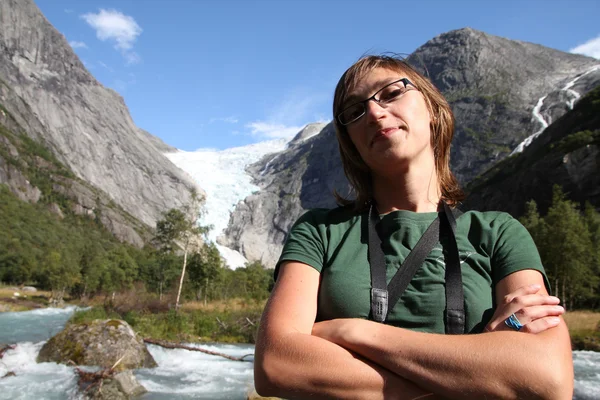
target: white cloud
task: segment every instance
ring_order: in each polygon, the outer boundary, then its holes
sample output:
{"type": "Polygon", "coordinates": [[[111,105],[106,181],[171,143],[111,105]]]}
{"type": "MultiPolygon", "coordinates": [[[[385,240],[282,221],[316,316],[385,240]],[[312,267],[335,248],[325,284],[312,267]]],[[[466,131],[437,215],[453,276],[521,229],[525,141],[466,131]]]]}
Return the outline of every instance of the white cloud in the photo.
{"type": "Polygon", "coordinates": [[[598,59],[600,59],[600,35],[595,38],[588,41],[570,50],[570,52],[584,55],[598,59]]]}
{"type": "Polygon", "coordinates": [[[73,13],[73,9],[64,9],[65,14],[66,13],[70,13],[68,14],[73,13]]]}
{"type": "Polygon", "coordinates": [[[238,119],[234,116],[227,116],[229,117],[216,118],[212,118],[209,120],[209,124],[211,124],[217,122],[223,122],[227,123],[234,124],[238,122],[238,119]]]}
{"type": "Polygon", "coordinates": [[[327,95],[320,93],[309,93],[305,90],[300,89],[292,92],[287,95],[267,114],[267,118],[249,123],[244,126],[249,129],[252,136],[264,139],[284,138],[289,139],[293,138],[306,124],[319,121],[321,123],[323,113],[322,110],[328,99],[327,95]]]}
{"type": "Polygon", "coordinates": [[[117,91],[118,92],[122,94],[131,86],[136,84],[136,79],[135,75],[131,74],[129,74],[129,78],[128,80],[120,79],[115,79],[112,84],[111,87],[117,91]]]}
{"type": "Polygon", "coordinates": [[[76,41],[70,41],[69,44],[73,49],[80,48],[87,48],[87,46],[84,42],[76,41]]]}
{"type": "Polygon", "coordinates": [[[277,138],[283,138],[290,139],[301,130],[302,127],[298,126],[290,126],[282,124],[276,124],[260,121],[256,121],[250,123],[245,126],[251,129],[251,134],[256,137],[272,139],[277,138]]]}
{"type": "MultiPolygon", "coordinates": [[[[327,96],[320,94],[306,94],[301,91],[299,92],[290,94],[283,99],[275,109],[271,111],[269,118],[272,121],[288,121],[292,124],[297,124],[301,121],[306,121],[312,119],[319,106],[327,100],[327,96]]],[[[315,121],[307,121],[311,123],[315,121]]]]}
{"type": "Polygon", "coordinates": [[[97,38],[103,41],[110,41],[115,43],[115,48],[121,52],[129,65],[140,62],[140,56],[132,50],[137,37],[142,33],[142,29],[137,23],[134,18],[115,10],[107,10],[101,9],[97,14],[92,13],[88,13],[81,16],[91,27],[95,29],[97,38]]]}
{"type": "Polygon", "coordinates": [[[109,71],[113,73],[114,73],[114,69],[109,66],[106,64],[100,61],[99,64],[99,65],[103,67],[109,71]]]}
{"type": "Polygon", "coordinates": [[[141,62],[141,57],[135,52],[128,52],[123,54],[126,60],[127,65],[137,64],[137,63],[141,62]]]}
{"type": "Polygon", "coordinates": [[[114,81],[111,86],[118,92],[121,93],[125,91],[127,87],[127,83],[122,80],[118,79],[114,81]]]}

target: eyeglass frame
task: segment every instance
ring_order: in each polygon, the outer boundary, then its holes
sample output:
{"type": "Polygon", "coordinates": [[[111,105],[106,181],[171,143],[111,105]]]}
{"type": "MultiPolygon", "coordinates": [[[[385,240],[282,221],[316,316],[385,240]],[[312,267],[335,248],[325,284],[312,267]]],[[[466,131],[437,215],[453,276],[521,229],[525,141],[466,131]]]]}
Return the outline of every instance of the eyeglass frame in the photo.
{"type": "MultiPolygon", "coordinates": [[[[417,89],[415,85],[407,78],[402,78],[387,84],[372,95],[368,98],[364,100],[356,102],[346,107],[336,116],[336,120],[343,126],[347,126],[357,121],[365,115],[367,110],[366,104],[371,100],[375,101],[378,105],[382,106],[382,104],[388,104],[388,102],[382,101],[377,99],[376,96],[382,92],[382,91],[395,83],[402,82],[406,90],[409,84],[416,89],[417,89]],[[346,123],[343,123],[340,118],[340,117],[344,112],[358,104],[362,104],[363,108],[363,113],[359,116],[352,120],[346,123]]],[[[397,100],[396,98],[391,101],[397,100]]]]}

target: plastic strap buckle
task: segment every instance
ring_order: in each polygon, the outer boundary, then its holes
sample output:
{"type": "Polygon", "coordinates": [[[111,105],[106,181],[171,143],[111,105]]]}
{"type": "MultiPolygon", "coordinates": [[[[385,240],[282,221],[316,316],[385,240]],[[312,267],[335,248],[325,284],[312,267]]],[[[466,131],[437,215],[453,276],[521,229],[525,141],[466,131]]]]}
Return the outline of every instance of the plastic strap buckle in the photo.
{"type": "Polygon", "coordinates": [[[371,288],[371,308],[373,319],[378,322],[384,322],[386,318],[388,310],[388,291],[385,289],[371,288]]]}

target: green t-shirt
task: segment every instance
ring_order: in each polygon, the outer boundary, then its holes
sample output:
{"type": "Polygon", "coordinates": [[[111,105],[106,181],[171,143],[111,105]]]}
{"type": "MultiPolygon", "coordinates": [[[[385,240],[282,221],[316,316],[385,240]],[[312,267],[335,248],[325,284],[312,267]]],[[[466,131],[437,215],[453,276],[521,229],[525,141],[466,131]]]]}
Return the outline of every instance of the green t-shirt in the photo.
{"type": "MultiPolygon", "coordinates": [[[[370,310],[370,296],[371,282],[368,258],[368,213],[357,214],[348,206],[331,209],[315,209],[307,212],[298,219],[290,231],[277,266],[284,261],[297,261],[310,265],[322,274],[318,297],[317,321],[339,318],[368,318],[370,310]]],[[[511,273],[526,269],[534,269],[541,272],[548,288],[547,279],[536,247],[528,231],[515,219],[506,213],[469,211],[458,217],[456,233],[460,259],[465,301],[466,332],[481,332],[491,317],[495,306],[494,289],[498,282],[511,273]]],[[[438,243],[415,274],[401,298],[388,315],[385,323],[418,331],[444,333],[445,285],[445,267],[443,245],[438,243]]],[[[434,213],[418,213],[402,210],[383,215],[377,227],[381,239],[387,267],[387,283],[391,280],[403,261],[438,214],[434,213]]]]}

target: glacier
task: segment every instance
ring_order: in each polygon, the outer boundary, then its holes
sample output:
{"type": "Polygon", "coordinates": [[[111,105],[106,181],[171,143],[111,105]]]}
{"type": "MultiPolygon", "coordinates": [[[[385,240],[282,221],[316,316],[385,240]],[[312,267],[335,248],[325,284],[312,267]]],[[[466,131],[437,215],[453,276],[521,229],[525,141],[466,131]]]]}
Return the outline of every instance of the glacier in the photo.
{"type": "Polygon", "coordinates": [[[206,198],[203,214],[200,219],[200,224],[213,226],[208,235],[208,239],[216,245],[229,268],[235,269],[243,266],[248,261],[238,252],[215,243],[217,237],[224,231],[229,221],[230,214],[238,203],[260,188],[252,183],[252,177],[246,173],[245,169],[248,165],[257,161],[267,154],[279,152],[285,149],[290,139],[274,139],[253,144],[221,150],[200,148],[194,151],[179,151],[165,154],[175,165],[190,175],[206,193],[206,198]]]}

